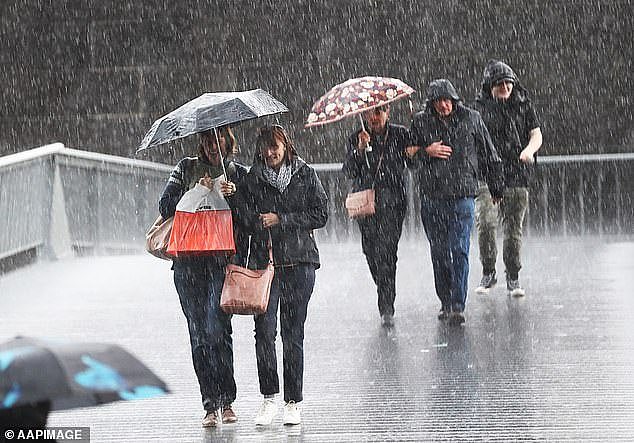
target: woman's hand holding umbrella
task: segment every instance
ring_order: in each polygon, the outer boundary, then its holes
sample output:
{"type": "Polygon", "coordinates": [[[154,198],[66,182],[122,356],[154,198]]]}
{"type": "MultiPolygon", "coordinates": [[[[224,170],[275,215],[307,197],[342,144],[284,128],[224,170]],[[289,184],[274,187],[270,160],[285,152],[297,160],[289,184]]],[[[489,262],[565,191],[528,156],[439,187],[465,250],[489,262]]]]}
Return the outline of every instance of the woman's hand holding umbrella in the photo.
{"type": "Polygon", "coordinates": [[[232,195],[236,192],[236,186],[233,182],[229,181],[224,181],[224,180],[220,182],[220,190],[224,197],[232,195]]]}
{"type": "MultiPolygon", "coordinates": [[[[236,186],[233,182],[229,181],[222,180],[220,183],[220,191],[224,197],[232,195],[236,192],[236,186]]],[[[213,190],[214,186],[214,179],[206,173],[204,177],[200,178],[198,182],[201,185],[213,190]]]]}

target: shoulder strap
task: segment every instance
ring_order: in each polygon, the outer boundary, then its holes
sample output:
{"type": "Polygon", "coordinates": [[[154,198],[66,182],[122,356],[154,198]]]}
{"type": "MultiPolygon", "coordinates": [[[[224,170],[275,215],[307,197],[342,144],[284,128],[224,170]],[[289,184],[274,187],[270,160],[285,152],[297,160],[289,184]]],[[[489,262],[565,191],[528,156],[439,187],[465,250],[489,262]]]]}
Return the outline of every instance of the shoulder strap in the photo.
{"type": "Polygon", "coordinates": [[[274,261],[273,261],[272,242],[271,232],[269,228],[268,231],[268,238],[267,247],[269,255],[269,264],[272,265],[273,265],[274,261]]]}
{"type": "Polygon", "coordinates": [[[377,178],[381,167],[385,151],[384,149],[383,152],[381,154],[373,180],[372,187],[372,189],[374,189],[376,181],[377,178]]]}
{"type": "Polygon", "coordinates": [[[372,186],[373,190],[380,170],[386,149],[388,149],[389,122],[386,125],[386,129],[383,141],[383,148],[375,173],[372,186]]]}
{"type": "MultiPolygon", "coordinates": [[[[267,229],[268,235],[267,247],[269,256],[269,265],[273,265],[274,261],[273,260],[272,243],[272,239],[270,229],[267,229]]],[[[246,262],[247,266],[248,266],[251,249],[251,236],[249,236],[248,243],[248,248],[246,262]]]]}

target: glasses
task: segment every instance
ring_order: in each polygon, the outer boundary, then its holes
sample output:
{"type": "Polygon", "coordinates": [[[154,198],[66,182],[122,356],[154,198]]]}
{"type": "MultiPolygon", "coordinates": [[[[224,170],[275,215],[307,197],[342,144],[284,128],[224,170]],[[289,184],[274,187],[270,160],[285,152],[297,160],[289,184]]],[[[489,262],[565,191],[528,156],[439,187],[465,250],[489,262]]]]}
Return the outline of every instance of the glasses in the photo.
{"type": "Polygon", "coordinates": [[[363,112],[369,115],[377,115],[383,112],[387,112],[388,110],[389,109],[385,106],[380,106],[363,112]]]}

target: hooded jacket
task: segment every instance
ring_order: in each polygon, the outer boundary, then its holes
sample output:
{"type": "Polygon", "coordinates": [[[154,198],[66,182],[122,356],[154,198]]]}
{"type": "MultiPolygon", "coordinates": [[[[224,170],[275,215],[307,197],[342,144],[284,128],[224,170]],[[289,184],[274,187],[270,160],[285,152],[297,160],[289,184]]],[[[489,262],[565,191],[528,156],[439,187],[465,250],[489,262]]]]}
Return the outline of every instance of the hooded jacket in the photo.
{"type": "Polygon", "coordinates": [[[503,175],[506,187],[528,187],[532,166],[524,163],[519,160],[520,153],[528,144],[530,137],[530,131],[540,126],[527,92],[521,84],[510,67],[501,61],[491,60],[484,69],[481,90],[475,100],[474,108],[480,112],[503,163],[503,175]],[[492,87],[499,81],[505,79],[512,81],[514,85],[511,95],[507,101],[500,101],[493,98],[491,92],[492,87]]]}
{"type": "Polygon", "coordinates": [[[409,144],[409,132],[404,126],[387,123],[386,136],[376,136],[372,135],[370,143],[373,149],[366,154],[358,152],[357,147],[359,130],[351,135],[347,143],[347,156],[343,166],[343,171],[348,178],[352,180],[352,191],[355,192],[374,187],[376,193],[377,207],[382,208],[387,208],[399,206],[406,207],[405,186],[403,171],[405,167],[405,149],[409,144]],[[382,154],[383,156],[379,172],[376,171],[382,154]]]}
{"type": "Polygon", "coordinates": [[[478,186],[478,177],[484,177],[493,196],[498,197],[502,196],[504,186],[501,175],[501,161],[479,113],[463,105],[453,85],[444,78],[430,83],[427,93],[426,107],[414,117],[411,131],[412,143],[422,147],[413,158],[407,162],[408,166],[418,168],[421,194],[433,199],[444,199],[470,197],[476,196],[478,186]],[[441,141],[452,148],[452,155],[447,159],[441,159],[428,156],[425,149],[430,143],[441,141]],[[453,110],[448,118],[442,120],[433,107],[433,102],[441,98],[450,98],[453,102],[453,110]]]}
{"type": "Polygon", "coordinates": [[[280,223],[270,229],[275,266],[288,266],[303,263],[313,264],[316,269],[320,267],[319,254],[312,230],[324,227],[328,219],[327,204],[327,196],[315,171],[296,155],[291,162],[291,181],[282,193],[265,179],[263,171],[264,165],[263,160],[257,159],[247,175],[237,188],[236,201],[238,221],[248,235],[252,235],[250,247],[249,269],[264,269],[268,261],[268,230],[263,227],[258,215],[271,212],[278,215],[280,223]]]}

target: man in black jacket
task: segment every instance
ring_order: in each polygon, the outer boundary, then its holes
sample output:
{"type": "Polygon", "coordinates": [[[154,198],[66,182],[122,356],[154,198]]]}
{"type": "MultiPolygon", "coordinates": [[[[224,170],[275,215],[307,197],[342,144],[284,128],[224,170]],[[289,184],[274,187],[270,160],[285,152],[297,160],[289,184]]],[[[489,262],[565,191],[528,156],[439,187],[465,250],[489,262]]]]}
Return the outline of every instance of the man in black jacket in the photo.
{"type": "MultiPolygon", "coordinates": [[[[542,143],[542,137],[539,121],[526,91],[520,83],[511,67],[501,61],[491,60],[484,69],[481,91],[476,98],[475,109],[479,111],[491,135],[503,163],[503,172],[505,187],[503,202],[498,206],[504,231],[503,252],[503,259],[506,271],[507,290],[511,296],[522,296],[526,294],[519,282],[519,271],[521,267],[520,250],[521,252],[523,223],[529,200],[529,176],[534,158],[542,143]]],[[[485,183],[481,185],[476,198],[476,221],[480,254],[483,271],[481,282],[476,292],[484,294],[497,283],[495,266],[497,257],[496,232],[498,221],[498,208],[492,204],[491,196],[485,183]]]]}
{"type": "Polygon", "coordinates": [[[431,81],[428,88],[426,108],[414,117],[411,133],[413,145],[407,148],[408,166],[418,168],[421,199],[421,217],[430,245],[436,292],[441,302],[440,320],[448,319],[455,324],[463,324],[468,282],[470,235],[474,220],[474,200],[478,187],[478,176],[484,177],[496,202],[502,197],[501,162],[479,113],[463,105],[453,85],[445,79],[431,81]]]}
{"type": "Polygon", "coordinates": [[[366,189],[374,189],[376,213],[358,220],[362,243],[362,249],[365,256],[373,279],[377,287],[379,312],[384,326],[389,327],[393,326],[394,304],[396,293],[396,270],[398,243],[401,236],[406,209],[405,187],[403,173],[405,166],[405,149],[409,143],[409,132],[405,127],[389,123],[390,105],[383,105],[365,112],[363,116],[368,130],[363,129],[351,135],[347,144],[347,156],[342,168],[347,177],[352,180],[352,191],[356,192],[366,189]]]}

